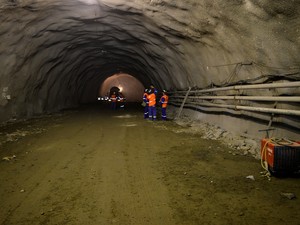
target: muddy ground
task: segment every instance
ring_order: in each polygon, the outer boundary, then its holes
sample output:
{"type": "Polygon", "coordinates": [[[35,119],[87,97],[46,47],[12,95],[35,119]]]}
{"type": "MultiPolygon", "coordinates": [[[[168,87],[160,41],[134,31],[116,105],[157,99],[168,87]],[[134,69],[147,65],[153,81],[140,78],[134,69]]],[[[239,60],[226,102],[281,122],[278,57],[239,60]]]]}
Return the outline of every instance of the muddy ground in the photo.
{"type": "Polygon", "coordinates": [[[201,133],[180,132],[186,129],[170,121],[165,122],[161,121],[152,122],[143,120],[142,109],[129,109],[113,112],[99,107],[66,112],[25,121],[9,123],[0,128],[0,155],[2,160],[0,164],[0,225],[27,224],[31,225],[38,224],[81,224],[157,225],[232,224],[257,224],[264,225],[289,224],[300,224],[300,179],[296,177],[282,178],[272,177],[270,181],[259,173],[262,171],[259,161],[248,155],[233,155],[230,148],[219,141],[203,139],[201,133]],[[298,198],[288,199],[280,193],[294,193],[298,198]],[[254,180],[245,177],[253,175],[254,180]]]}

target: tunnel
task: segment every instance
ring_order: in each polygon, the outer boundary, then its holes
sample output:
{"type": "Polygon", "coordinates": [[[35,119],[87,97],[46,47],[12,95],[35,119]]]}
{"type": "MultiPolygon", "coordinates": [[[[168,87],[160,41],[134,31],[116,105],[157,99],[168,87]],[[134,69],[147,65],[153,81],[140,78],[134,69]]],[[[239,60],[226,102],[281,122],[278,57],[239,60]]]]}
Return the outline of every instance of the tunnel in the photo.
{"type": "Polygon", "coordinates": [[[300,0],[0,0],[0,225],[176,225],[200,225],[299,224],[300,218],[300,39],[300,0]],[[157,101],[157,120],[144,119],[143,94],[150,86],[155,95],[150,98],[152,102],[157,101]],[[167,94],[166,115],[162,114],[163,106],[159,102],[162,92],[167,94]],[[113,92],[119,92],[106,102],[101,100],[113,92]]]}
{"type": "MultiPolygon", "coordinates": [[[[100,88],[109,78],[117,74],[127,74],[138,81],[141,85],[137,93],[142,94],[140,89],[153,85],[159,90],[165,89],[171,92],[212,88],[226,87],[232,85],[299,82],[300,22],[299,23],[300,5],[298,1],[285,1],[223,0],[205,1],[188,0],[182,1],[160,0],[51,0],[2,0],[0,4],[0,17],[1,21],[0,36],[0,88],[1,92],[0,109],[1,122],[14,118],[25,118],[77,107],[83,104],[96,103],[100,88]]],[[[249,113],[240,116],[233,112],[188,107],[194,112],[188,116],[201,117],[208,122],[222,126],[227,129],[234,129],[233,123],[239,121],[241,127],[249,127],[258,124],[252,132],[256,133],[259,128],[266,128],[273,113],[261,116],[249,113]]],[[[293,136],[299,133],[299,113],[278,118],[279,134],[287,132],[293,136]]],[[[271,87],[251,92],[259,95],[284,96],[299,97],[299,85],[294,88],[287,88],[276,90],[271,87]]],[[[299,99],[298,102],[282,103],[288,110],[299,111],[299,99]]],[[[270,102],[261,105],[275,108],[270,102]]],[[[242,132],[249,133],[251,129],[245,128],[242,132]]],[[[173,106],[180,107],[179,102],[173,106]]]]}

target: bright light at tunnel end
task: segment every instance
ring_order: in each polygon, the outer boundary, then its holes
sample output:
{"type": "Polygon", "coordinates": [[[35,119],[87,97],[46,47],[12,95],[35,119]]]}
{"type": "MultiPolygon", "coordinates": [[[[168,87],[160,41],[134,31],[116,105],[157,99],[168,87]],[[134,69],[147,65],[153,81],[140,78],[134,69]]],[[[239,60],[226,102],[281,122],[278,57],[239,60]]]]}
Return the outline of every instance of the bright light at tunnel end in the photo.
{"type": "Polygon", "coordinates": [[[141,100],[144,91],[144,87],[142,83],[137,79],[133,76],[128,74],[122,74],[118,73],[111,76],[104,80],[102,84],[100,85],[99,89],[99,93],[98,97],[102,97],[107,96],[110,91],[112,87],[117,87],[119,92],[121,92],[124,97],[125,97],[127,102],[137,102],[141,100]]]}

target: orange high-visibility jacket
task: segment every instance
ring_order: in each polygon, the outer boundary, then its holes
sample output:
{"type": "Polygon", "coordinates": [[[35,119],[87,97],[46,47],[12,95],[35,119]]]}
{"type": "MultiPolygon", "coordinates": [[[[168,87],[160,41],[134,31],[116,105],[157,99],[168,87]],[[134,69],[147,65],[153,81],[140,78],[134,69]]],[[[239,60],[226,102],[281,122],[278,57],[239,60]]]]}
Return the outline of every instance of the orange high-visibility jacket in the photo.
{"type": "Polygon", "coordinates": [[[112,102],[116,102],[117,100],[116,95],[114,94],[112,94],[111,97],[112,102]]]}
{"type": "Polygon", "coordinates": [[[168,96],[164,94],[161,98],[160,101],[162,104],[162,108],[166,108],[168,103],[168,99],[169,97],[168,96]]]}
{"type": "Polygon", "coordinates": [[[150,93],[152,94],[149,94],[147,98],[148,98],[149,102],[149,107],[157,105],[156,104],[156,95],[154,93],[150,93]]]}

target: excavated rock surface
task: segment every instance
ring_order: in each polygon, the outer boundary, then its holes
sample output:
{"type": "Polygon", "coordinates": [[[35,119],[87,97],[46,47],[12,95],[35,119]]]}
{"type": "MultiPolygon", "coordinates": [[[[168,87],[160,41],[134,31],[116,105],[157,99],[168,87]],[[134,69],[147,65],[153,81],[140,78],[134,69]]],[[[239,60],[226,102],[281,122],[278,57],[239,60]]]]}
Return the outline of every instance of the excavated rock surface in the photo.
{"type": "Polygon", "coordinates": [[[289,79],[299,72],[300,32],[300,4],[298,0],[267,1],[237,0],[129,0],[0,0],[0,92],[0,114],[2,122],[14,116],[31,115],[75,106],[95,100],[101,83],[110,75],[121,72],[133,75],[146,86],[153,84],[159,88],[172,89],[183,89],[189,86],[205,87],[212,84],[220,85],[254,79],[263,75],[280,75],[280,79],[289,79]]]}

